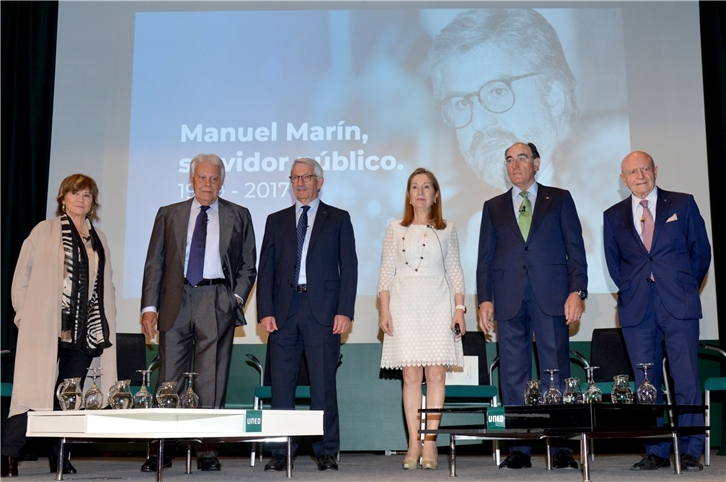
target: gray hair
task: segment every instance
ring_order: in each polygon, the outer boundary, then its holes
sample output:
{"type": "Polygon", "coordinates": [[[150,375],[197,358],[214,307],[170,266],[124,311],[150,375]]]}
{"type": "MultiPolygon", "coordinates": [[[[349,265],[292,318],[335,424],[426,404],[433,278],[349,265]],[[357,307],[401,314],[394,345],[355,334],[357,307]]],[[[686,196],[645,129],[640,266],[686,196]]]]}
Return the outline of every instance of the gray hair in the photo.
{"type": "Polygon", "coordinates": [[[324,172],[322,167],[318,161],[312,158],[308,157],[301,157],[294,160],[291,169],[291,175],[294,168],[295,164],[301,163],[309,166],[313,168],[314,173],[317,178],[320,179],[324,178],[324,172]]]}
{"type": "Polygon", "coordinates": [[[224,164],[220,157],[215,154],[206,154],[200,153],[195,156],[192,160],[190,164],[190,176],[193,177],[197,165],[201,163],[207,163],[211,164],[219,169],[220,176],[220,180],[223,184],[225,177],[226,172],[224,164]]]}
{"type": "Polygon", "coordinates": [[[552,80],[561,82],[565,91],[565,115],[569,123],[573,123],[579,118],[575,90],[576,81],[569,67],[556,31],[542,15],[531,9],[477,9],[465,12],[459,15],[441,31],[435,39],[429,51],[427,60],[436,98],[442,98],[443,63],[454,57],[463,55],[486,43],[506,48],[510,54],[528,62],[535,73],[541,74],[540,88],[546,88],[552,80]]]}

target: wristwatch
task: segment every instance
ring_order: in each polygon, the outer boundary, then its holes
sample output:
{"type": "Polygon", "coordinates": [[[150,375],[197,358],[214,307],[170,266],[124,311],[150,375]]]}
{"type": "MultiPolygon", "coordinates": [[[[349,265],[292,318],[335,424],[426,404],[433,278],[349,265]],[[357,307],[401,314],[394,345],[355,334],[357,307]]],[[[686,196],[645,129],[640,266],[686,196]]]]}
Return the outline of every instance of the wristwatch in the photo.
{"type": "Polygon", "coordinates": [[[467,310],[466,306],[464,305],[456,305],[455,308],[455,310],[459,310],[459,309],[463,310],[464,314],[466,314],[467,310]]]}
{"type": "Polygon", "coordinates": [[[587,298],[588,292],[585,290],[581,290],[574,292],[581,298],[579,299],[584,300],[587,298]]]}

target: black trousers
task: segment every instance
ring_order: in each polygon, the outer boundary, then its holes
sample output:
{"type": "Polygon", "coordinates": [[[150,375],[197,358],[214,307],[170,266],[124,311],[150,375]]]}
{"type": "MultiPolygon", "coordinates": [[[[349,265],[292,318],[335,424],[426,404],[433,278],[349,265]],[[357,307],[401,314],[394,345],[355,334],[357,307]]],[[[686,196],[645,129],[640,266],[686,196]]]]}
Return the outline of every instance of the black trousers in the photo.
{"type": "MultiPolygon", "coordinates": [[[[311,395],[311,410],[324,410],[324,433],[321,440],[316,438],[312,446],[315,457],[326,455],[335,457],[340,447],[339,420],[339,413],[337,401],[336,371],[340,353],[340,335],[332,334],[332,327],[319,324],[312,313],[308,293],[294,293],[285,322],[269,337],[272,409],[295,410],[295,393],[304,351],[309,374],[311,395]]],[[[285,450],[280,448],[272,448],[273,455],[285,455],[285,450]]],[[[297,440],[293,438],[292,451],[294,457],[298,445],[297,440]]]]}
{"type": "MultiPolygon", "coordinates": [[[[90,355],[86,355],[76,351],[58,347],[58,375],[55,386],[57,387],[65,378],[81,378],[81,387],[82,387],[87,373],[94,357],[90,355]]],[[[22,454],[27,442],[26,438],[27,424],[27,413],[22,413],[9,418],[6,427],[5,433],[2,442],[1,454],[4,456],[10,456],[18,459],[22,454]]],[[[60,410],[60,406],[58,400],[54,397],[54,401],[53,410],[60,410]]],[[[50,449],[52,453],[57,450],[57,445],[53,444],[50,449]]]]}

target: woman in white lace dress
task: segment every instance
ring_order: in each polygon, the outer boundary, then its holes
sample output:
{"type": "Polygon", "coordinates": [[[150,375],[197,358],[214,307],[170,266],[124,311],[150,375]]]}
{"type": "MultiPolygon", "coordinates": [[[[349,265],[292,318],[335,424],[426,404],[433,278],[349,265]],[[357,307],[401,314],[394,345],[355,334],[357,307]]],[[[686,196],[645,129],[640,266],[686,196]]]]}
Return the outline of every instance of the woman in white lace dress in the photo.
{"type": "MultiPolygon", "coordinates": [[[[431,408],[442,407],[444,399],[444,384],[447,367],[463,366],[463,351],[460,337],[465,333],[464,306],[464,282],[460,259],[457,233],[452,223],[443,220],[439,184],[433,173],[419,167],[408,178],[404,218],[395,220],[389,224],[384,241],[378,288],[381,309],[379,324],[384,334],[381,368],[403,369],[403,401],[409,439],[408,451],[403,462],[403,469],[416,469],[421,455],[423,469],[436,469],[438,464],[435,436],[427,436],[422,446],[418,434],[424,372],[427,385],[427,406],[431,408]]],[[[427,418],[429,429],[437,429],[441,417],[430,414],[427,418]]]]}

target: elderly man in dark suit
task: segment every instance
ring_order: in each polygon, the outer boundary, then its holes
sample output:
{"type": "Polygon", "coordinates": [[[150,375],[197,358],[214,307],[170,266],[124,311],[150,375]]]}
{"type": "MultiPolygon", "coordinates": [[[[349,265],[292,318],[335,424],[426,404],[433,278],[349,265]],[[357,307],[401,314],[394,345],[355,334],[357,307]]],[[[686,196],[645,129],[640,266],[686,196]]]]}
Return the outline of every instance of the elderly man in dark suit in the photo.
{"type": "MultiPolygon", "coordinates": [[[[606,261],[610,275],[618,288],[618,314],[632,367],[642,363],[653,363],[650,379],[658,391],[658,400],[661,401],[663,342],[664,337],[670,373],[674,381],[675,400],[677,405],[698,405],[702,403],[698,367],[699,320],[702,316],[700,297],[700,288],[710,265],[711,249],[703,219],[692,195],[666,191],[656,186],[657,168],[651,156],[644,152],[636,151],[623,158],[620,178],[633,194],[604,212],[604,241],[606,261]]],[[[701,471],[703,467],[699,460],[704,449],[704,434],[680,437],[681,466],[685,471],[701,471]]],[[[631,470],[652,470],[670,466],[670,441],[646,444],[646,453],[642,460],[632,466],[631,470]]],[[[679,415],[679,426],[703,426],[703,413],[679,415]]],[[[636,385],[641,386],[644,377],[642,370],[636,370],[636,385]]]]}
{"type": "MultiPolygon", "coordinates": [[[[572,197],[568,191],[535,183],[535,175],[540,165],[540,156],[534,144],[515,143],[505,151],[505,162],[512,189],[484,203],[481,223],[477,272],[477,286],[479,306],[479,324],[485,333],[493,328],[493,319],[497,319],[502,397],[504,405],[522,405],[524,389],[532,371],[532,333],[536,336],[540,378],[545,379],[543,369],[557,369],[554,381],[562,392],[564,379],[570,376],[569,359],[569,325],[579,321],[583,310],[583,301],[587,295],[587,265],[581,226],[572,197]]],[[[517,469],[531,466],[531,446],[510,447],[509,455],[499,467],[517,469]]],[[[568,448],[553,447],[553,467],[558,468],[578,468],[568,448]]]]}
{"type": "MultiPolygon", "coordinates": [[[[191,370],[193,357],[194,371],[198,373],[194,386],[202,408],[224,408],[235,326],[246,324],[242,308],[256,279],[256,248],[252,221],[248,209],[218,197],[225,177],[224,163],[214,154],[198,154],[190,163],[190,179],[194,192],[193,199],[160,208],[155,220],[145,264],[141,303],[143,330],[151,338],[158,327],[161,362],[158,381],[177,381],[177,390],[180,394],[187,388],[183,373],[191,370]]],[[[221,470],[215,446],[197,444],[197,466],[202,470],[221,470]]],[[[142,471],[155,470],[157,461],[153,457],[142,466],[142,471]]],[[[170,460],[165,460],[165,467],[171,464],[170,460]]]]}
{"type": "MultiPolygon", "coordinates": [[[[326,205],[318,197],[324,182],[323,170],[318,162],[310,158],[298,158],[292,166],[290,179],[297,202],[292,206],[268,216],[261,250],[259,276],[257,288],[257,308],[260,325],[269,333],[272,409],[294,409],[296,385],[304,350],[310,381],[312,410],[324,410],[324,436],[312,445],[319,470],[338,469],[335,456],[339,449],[339,427],[336,382],[336,372],[340,351],[341,335],[349,330],[354,312],[357,283],[357,261],[353,228],[348,212],[326,205]]],[[[265,470],[284,470],[288,461],[281,450],[275,450],[265,470]]]]}

